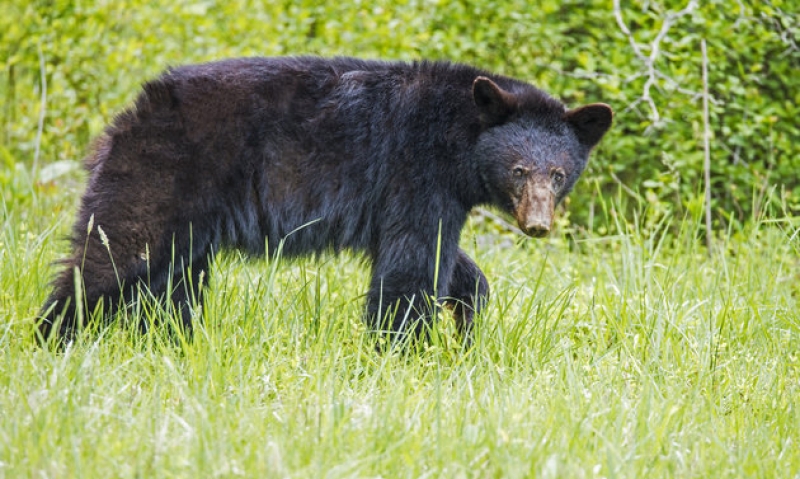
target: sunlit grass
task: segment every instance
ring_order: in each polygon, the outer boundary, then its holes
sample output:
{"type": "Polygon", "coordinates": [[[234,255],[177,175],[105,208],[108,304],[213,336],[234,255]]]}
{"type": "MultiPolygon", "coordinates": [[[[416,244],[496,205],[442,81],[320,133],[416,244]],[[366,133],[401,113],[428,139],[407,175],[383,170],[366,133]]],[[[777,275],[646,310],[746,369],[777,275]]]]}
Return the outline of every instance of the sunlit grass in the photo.
{"type": "MultiPolygon", "coordinates": [[[[796,312],[797,225],[788,218],[761,223],[722,238],[714,255],[708,256],[691,221],[668,220],[650,229],[619,220],[608,235],[557,236],[538,242],[495,233],[485,221],[469,223],[462,244],[484,269],[492,285],[492,301],[478,322],[474,347],[462,349],[446,316],[432,342],[409,354],[378,354],[361,318],[369,272],[361,260],[347,255],[289,262],[245,259],[235,252],[223,254],[213,267],[201,325],[192,341],[180,341],[160,327],[146,335],[117,324],[87,332],[62,353],[34,346],[32,320],[45,296],[54,261],[67,246],[60,238],[69,227],[69,214],[46,214],[47,208],[65,198],[49,191],[23,205],[5,206],[0,244],[0,477],[790,477],[800,471],[797,443],[800,430],[800,321],[796,312]]],[[[146,301],[126,312],[131,322],[143,316],[155,324],[165,319],[163,310],[146,301]]]]}

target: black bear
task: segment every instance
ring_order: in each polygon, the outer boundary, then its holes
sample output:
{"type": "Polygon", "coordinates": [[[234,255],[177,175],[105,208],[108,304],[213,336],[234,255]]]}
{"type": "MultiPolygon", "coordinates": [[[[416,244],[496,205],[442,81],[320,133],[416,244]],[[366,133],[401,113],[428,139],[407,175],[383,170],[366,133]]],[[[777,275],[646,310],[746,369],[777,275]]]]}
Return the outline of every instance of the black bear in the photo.
{"type": "Polygon", "coordinates": [[[338,58],[295,57],[234,59],[169,69],[157,79],[145,84],[133,107],[119,114],[96,142],[85,163],[90,175],[72,235],[72,250],[39,317],[40,338],[71,338],[85,314],[97,310],[106,318],[146,289],[176,308],[185,328],[191,327],[193,301],[200,298],[202,276],[220,248],[239,248],[254,255],[274,254],[280,243],[282,254],[287,257],[346,249],[362,252],[373,267],[367,301],[367,320],[377,331],[415,333],[436,314],[440,302],[451,307],[460,331],[469,332],[473,317],[487,301],[489,288],[484,274],[459,246],[460,232],[472,207],[490,204],[512,214],[525,234],[538,237],[549,232],[555,207],[571,189],[585,167],[590,152],[612,124],[612,109],[603,103],[571,109],[531,85],[461,64],[427,61],[407,63],[338,58]]]}

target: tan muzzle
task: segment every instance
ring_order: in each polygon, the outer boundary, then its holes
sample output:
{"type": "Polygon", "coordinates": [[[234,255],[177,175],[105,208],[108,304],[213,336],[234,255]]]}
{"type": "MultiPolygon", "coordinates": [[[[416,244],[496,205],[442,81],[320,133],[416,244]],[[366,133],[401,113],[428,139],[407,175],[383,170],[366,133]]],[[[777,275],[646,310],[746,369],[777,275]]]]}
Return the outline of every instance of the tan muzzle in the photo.
{"type": "Polygon", "coordinates": [[[549,184],[545,182],[536,182],[531,179],[526,185],[515,212],[515,217],[521,230],[530,237],[542,237],[548,234],[552,227],[555,204],[555,194],[549,184]]]}

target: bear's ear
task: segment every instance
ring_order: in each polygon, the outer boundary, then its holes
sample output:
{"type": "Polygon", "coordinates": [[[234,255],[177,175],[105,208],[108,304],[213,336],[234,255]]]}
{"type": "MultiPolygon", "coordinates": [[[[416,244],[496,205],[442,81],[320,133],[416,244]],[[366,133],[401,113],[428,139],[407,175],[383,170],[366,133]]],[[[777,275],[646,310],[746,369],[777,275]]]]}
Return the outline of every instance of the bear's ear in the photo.
{"type": "Polygon", "coordinates": [[[487,77],[479,76],[473,82],[472,92],[474,101],[480,112],[480,118],[486,125],[490,126],[499,124],[505,121],[516,109],[516,99],[512,94],[504,90],[493,81],[487,77]]]}
{"type": "Polygon", "coordinates": [[[594,147],[608,130],[611,126],[613,115],[613,111],[609,105],[601,103],[595,103],[567,111],[564,118],[573,128],[580,142],[590,148],[594,147]]]}

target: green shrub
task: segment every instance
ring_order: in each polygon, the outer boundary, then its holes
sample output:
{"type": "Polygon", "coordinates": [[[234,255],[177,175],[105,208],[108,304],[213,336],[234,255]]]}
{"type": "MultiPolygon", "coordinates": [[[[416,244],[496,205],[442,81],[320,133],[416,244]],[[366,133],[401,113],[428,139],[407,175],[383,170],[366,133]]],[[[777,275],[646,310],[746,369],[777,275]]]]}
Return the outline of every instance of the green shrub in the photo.
{"type": "Polygon", "coordinates": [[[599,196],[622,190],[639,207],[646,205],[654,218],[666,213],[694,212],[701,206],[704,122],[702,114],[701,39],[708,44],[713,209],[717,222],[742,221],[758,215],[766,204],[794,210],[800,209],[800,183],[795,172],[800,170],[800,151],[795,117],[800,101],[800,30],[795,9],[788,1],[662,1],[628,2],[616,9],[613,0],[540,1],[535,4],[519,0],[323,2],[304,1],[260,2],[246,0],[193,2],[182,0],[157,5],[143,0],[78,2],[13,0],[0,20],[0,58],[4,61],[0,82],[3,172],[0,176],[5,201],[10,201],[8,186],[21,165],[30,170],[39,147],[38,167],[65,160],[41,178],[48,182],[81,158],[91,137],[135,96],[139,83],[170,65],[241,55],[317,54],[409,59],[427,57],[467,62],[530,81],[573,105],[604,100],[616,109],[616,125],[600,148],[572,198],[571,217],[577,224],[593,227],[599,196]],[[39,141],[38,126],[43,97],[40,64],[46,63],[46,113],[39,141]]]}

